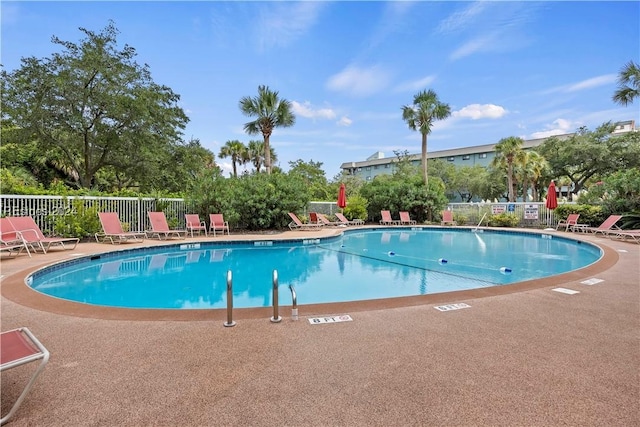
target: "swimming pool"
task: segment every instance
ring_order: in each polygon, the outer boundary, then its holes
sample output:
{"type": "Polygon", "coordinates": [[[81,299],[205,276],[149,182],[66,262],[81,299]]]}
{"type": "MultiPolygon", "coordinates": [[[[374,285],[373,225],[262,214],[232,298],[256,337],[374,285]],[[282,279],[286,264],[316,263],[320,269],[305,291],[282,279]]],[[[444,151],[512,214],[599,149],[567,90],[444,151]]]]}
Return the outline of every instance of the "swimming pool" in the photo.
{"type": "Polygon", "coordinates": [[[35,290],[53,297],[89,304],[112,307],[176,309],[226,308],[226,278],[228,269],[233,272],[233,306],[239,308],[272,306],[272,272],[278,270],[281,304],[291,304],[291,297],[287,287],[294,286],[300,304],[340,302],[422,295],[502,285],[555,275],[585,267],[597,261],[602,255],[601,250],[593,245],[547,234],[484,231],[475,233],[468,229],[396,228],[349,230],[339,237],[293,241],[262,241],[219,244],[211,242],[187,243],[151,248],[139,248],[77,259],[41,269],[27,278],[27,283],[35,290]]]}

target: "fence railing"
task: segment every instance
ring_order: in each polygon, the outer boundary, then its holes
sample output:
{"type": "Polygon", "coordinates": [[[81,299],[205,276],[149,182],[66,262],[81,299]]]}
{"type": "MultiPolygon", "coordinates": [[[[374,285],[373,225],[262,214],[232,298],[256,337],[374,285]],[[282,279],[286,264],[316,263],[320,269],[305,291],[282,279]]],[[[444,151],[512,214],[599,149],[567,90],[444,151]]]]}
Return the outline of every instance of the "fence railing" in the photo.
{"type": "Polygon", "coordinates": [[[32,216],[42,231],[52,231],[57,216],[71,215],[76,214],[81,201],[83,209],[95,209],[100,212],[118,212],[122,224],[128,224],[130,231],[142,231],[150,229],[150,225],[147,212],[158,210],[161,203],[168,220],[174,218],[182,229],[186,226],[185,221],[186,205],[183,199],[168,199],[116,197],[28,195],[0,195],[0,216],[32,216]]]}
{"type": "MultiPolygon", "coordinates": [[[[118,212],[121,222],[128,224],[130,231],[144,231],[150,228],[147,211],[163,210],[169,220],[173,219],[179,228],[186,227],[184,213],[190,213],[184,199],[176,198],[157,199],[153,198],[78,196],[22,195],[0,195],[0,216],[32,216],[43,231],[52,231],[56,216],[76,214],[80,200],[84,208],[94,208],[98,211],[109,211],[118,212]]],[[[503,212],[512,214],[519,219],[519,227],[555,227],[558,221],[554,211],[547,209],[543,202],[518,203],[449,203],[447,209],[453,211],[458,221],[468,225],[476,225],[486,212],[487,216],[503,212]]],[[[332,215],[339,211],[335,202],[310,202],[306,212],[313,211],[332,215]]]]}
{"type": "Polygon", "coordinates": [[[454,213],[454,217],[460,222],[460,218],[464,219],[464,223],[468,225],[477,225],[485,213],[488,218],[490,215],[504,213],[511,214],[519,219],[518,227],[556,227],[558,220],[556,216],[555,211],[547,208],[544,202],[530,202],[526,203],[522,202],[504,203],[449,203],[447,208],[454,213]]]}

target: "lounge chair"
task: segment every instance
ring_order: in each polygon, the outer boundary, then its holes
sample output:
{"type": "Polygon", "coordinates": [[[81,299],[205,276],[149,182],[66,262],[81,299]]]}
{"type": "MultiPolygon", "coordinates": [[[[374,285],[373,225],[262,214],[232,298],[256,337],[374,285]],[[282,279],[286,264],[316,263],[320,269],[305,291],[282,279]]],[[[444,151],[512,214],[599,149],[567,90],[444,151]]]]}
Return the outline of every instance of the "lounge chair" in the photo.
{"type": "Polygon", "coordinates": [[[381,212],[381,216],[382,218],[379,223],[382,225],[399,225],[400,221],[399,220],[395,220],[393,219],[389,210],[382,210],[381,212]]]}
{"type": "Polygon", "coordinates": [[[318,213],[316,214],[320,224],[327,226],[341,226],[343,225],[341,221],[330,221],[324,214],[318,213]]]}
{"type": "Polygon", "coordinates": [[[341,213],[337,213],[335,214],[339,221],[341,221],[343,225],[351,226],[364,225],[365,221],[361,219],[357,219],[349,220],[341,213]]]}
{"type": "Polygon", "coordinates": [[[410,218],[410,213],[406,211],[402,211],[398,214],[400,214],[400,224],[403,225],[416,225],[417,221],[410,218]]]}
{"type": "Polygon", "coordinates": [[[202,231],[207,237],[207,228],[205,222],[201,221],[198,214],[185,214],[186,226],[187,231],[191,233],[191,237],[194,237],[194,231],[198,231],[198,236],[202,231]]]}
{"type": "MultiPolygon", "coordinates": [[[[32,362],[37,361],[41,362],[31,377],[18,398],[13,405],[8,413],[0,420],[0,424],[5,424],[16,412],[37,378],[48,362],[50,353],[31,332],[25,327],[24,327],[0,333],[0,372],[32,362]]],[[[3,387],[7,388],[11,387],[12,381],[7,381],[3,383],[3,387]]]]}
{"type": "Polygon", "coordinates": [[[22,216],[18,217],[8,217],[9,221],[13,226],[15,230],[19,232],[26,244],[36,250],[41,249],[44,254],[54,245],[56,245],[63,249],[68,249],[73,250],[79,242],[79,238],[46,237],[31,216],[22,216]],[[74,245],[71,247],[65,246],[65,243],[74,245]]]}
{"type": "Polygon", "coordinates": [[[636,229],[630,230],[614,230],[608,233],[608,236],[612,239],[618,239],[624,241],[628,238],[636,243],[640,243],[640,230],[636,229]]]}
{"type": "Polygon", "coordinates": [[[580,231],[586,233],[592,233],[594,234],[601,233],[605,235],[613,232],[617,232],[622,230],[614,224],[622,218],[622,215],[610,215],[600,226],[596,227],[590,227],[582,225],[574,225],[574,230],[580,231]]]}
{"type": "Polygon", "coordinates": [[[322,224],[312,223],[304,223],[293,213],[289,212],[288,214],[292,221],[288,225],[291,230],[318,230],[322,228],[322,224]]]}
{"type": "Polygon", "coordinates": [[[9,220],[9,218],[0,218],[0,252],[8,252],[10,256],[14,254],[17,256],[25,249],[30,258],[31,254],[27,244],[22,237],[22,235],[17,231],[15,229],[9,220]]]}
{"type": "Polygon", "coordinates": [[[163,237],[167,239],[172,236],[183,239],[186,238],[187,230],[172,230],[169,226],[164,212],[160,211],[161,212],[148,212],[148,215],[152,229],[146,232],[147,237],[151,238],[156,237],[161,241],[163,237]]]}
{"type": "Polygon", "coordinates": [[[445,210],[441,212],[442,217],[441,226],[444,226],[448,224],[451,225],[456,226],[458,222],[454,220],[453,216],[453,212],[449,210],[445,210]]]}
{"type": "Polygon", "coordinates": [[[210,222],[209,233],[213,232],[214,238],[216,235],[216,231],[221,231],[223,236],[226,229],[227,235],[229,235],[229,226],[228,221],[225,221],[223,214],[210,214],[210,222]]]}
{"type": "Polygon", "coordinates": [[[120,220],[116,212],[99,212],[98,215],[104,232],[95,233],[95,238],[97,242],[106,242],[108,239],[112,244],[132,241],[137,242],[142,242],[146,236],[146,233],[142,232],[125,232],[122,227],[120,220]]]}
{"type": "Polygon", "coordinates": [[[562,227],[564,227],[565,231],[570,231],[568,230],[574,231],[575,227],[578,226],[578,221],[580,214],[576,213],[573,213],[568,215],[569,216],[565,219],[561,219],[558,223],[556,227],[556,230],[558,230],[562,227]]]}

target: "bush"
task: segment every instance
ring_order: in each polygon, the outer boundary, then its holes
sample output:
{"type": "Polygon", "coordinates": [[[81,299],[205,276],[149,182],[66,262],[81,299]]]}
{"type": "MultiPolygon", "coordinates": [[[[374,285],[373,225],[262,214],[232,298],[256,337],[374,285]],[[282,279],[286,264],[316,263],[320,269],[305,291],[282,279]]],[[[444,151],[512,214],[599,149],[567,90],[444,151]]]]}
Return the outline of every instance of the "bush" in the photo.
{"type": "Polygon", "coordinates": [[[208,219],[210,213],[222,212],[231,227],[251,230],[274,229],[286,227],[289,221],[288,212],[300,213],[306,210],[310,199],[303,180],[297,175],[292,175],[276,173],[271,175],[261,174],[244,175],[238,178],[226,179],[216,174],[201,177],[195,180],[188,192],[189,196],[186,200],[187,204],[200,216],[208,219]]]}
{"type": "Polygon", "coordinates": [[[360,219],[367,220],[367,208],[368,204],[367,200],[363,197],[358,195],[353,195],[347,200],[347,205],[344,209],[344,215],[350,220],[356,219],[360,219]]]}
{"type": "Polygon", "coordinates": [[[555,215],[557,220],[566,219],[570,213],[575,213],[580,214],[579,220],[578,222],[582,224],[587,224],[591,226],[598,226],[605,220],[607,215],[603,212],[602,207],[599,206],[580,204],[560,205],[555,209],[555,215]]]}
{"type": "Polygon", "coordinates": [[[507,213],[501,213],[499,214],[491,215],[488,219],[489,226],[494,227],[515,227],[519,225],[520,219],[515,215],[507,213]]]}
{"type": "Polygon", "coordinates": [[[54,234],[65,237],[74,237],[85,238],[93,236],[102,229],[98,216],[98,210],[96,206],[88,206],[81,200],[74,200],[71,206],[71,211],[63,215],[57,215],[54,220],[54,234]]]}

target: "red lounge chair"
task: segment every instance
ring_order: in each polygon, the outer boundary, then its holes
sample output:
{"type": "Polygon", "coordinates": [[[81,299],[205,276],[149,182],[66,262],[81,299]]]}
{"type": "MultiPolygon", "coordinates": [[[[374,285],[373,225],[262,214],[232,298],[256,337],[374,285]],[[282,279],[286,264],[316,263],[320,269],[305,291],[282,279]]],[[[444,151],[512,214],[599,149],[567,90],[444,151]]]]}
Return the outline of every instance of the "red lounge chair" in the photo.
{"type": "Polygon", "coordinates": [[[79,241],[79,238],[46,237],[31,216],[22,216],[20,217],[8,217],[9,221],[13,226],[15,230],[19,232],[26,244],[36,250],[41,249],[45,253],[50,249],[52,245],[57,245],[63,249],[67,249],[74,250],[79,241]],[[64,243],[73,244],[73,247],[66,247],[64,243]]]}
{"type": "Polygon", "coordinates": [[[350,221],[341,213],[337,213],[335,214],[338,219],[338,220],[342,222],[342,224],[349,226],[354,225],[364,225],[365,221],[361,219],[355,219],[350,221]]]}
{"type": "Polygon", "coordinates": [[[200,234],[200,232],[204,232],[205,236],[207,236],[207,230],[205,222],[201,221],[198,214],[185,214],[186,223],[186,227],[187,231],[191,233],[191,237],[194,237],[193,233],[196,231],[200,234]]]}
{"type": "Polygon", "coordinates": [[[148,215],[150,222],[152,230],[147,232],[147,237],[152,238],[157,236],[160,241],[163,237],[167,240],[171,235],[182,239],[186,238],[187,230],[172,230],[170,229],[164,212],[159,212],[148,212],[148,215]]]}
{"type": "Polygon", "coordinates": [[[610,215],[600,226],[596,227],[592,227],[576,225],[574,229],[581,231],[586,233],[589,232],[596,234],[598,233],[607,234],[620,231],[621,229],[614,224],[622,218],[622,215],[610,215]]]}
{"type": "Polygon", "coordinates": [[[400,224],[403,225],[416,225],[417,221],[410,218],[410,213],[406,211],[402,211],[398,214],[400,214],[400,224]]]}
{"type": "Polygon", "coordinates": [[[25,249],[30,258],[31,256],[28,246],[18,231],[17,232],[9,220],[9,218],[0,218],[0,252],[7,251],[11,257],[12,253],[18,255],[25,249]]]}
{"type": "Polygon", "coordinates": [[[125,232],[122,227],[122,225],[116,212],[99,212],[99,216],[103,231],[102,233],[96,233],[95,236],[97,242],[104,242],[108,240],[113,244],[131,241],[138,242],[142,242],[147,235],[143,232],[125,232]]]}
{"type": "Polygon", "coordinates": [[[380,224],[383,225],[399,225],[401,221],[392,219],[391,214],[389,210],[383,210],[382,212],[381,210],[381,215],[382,219],[380,220],[380,224]]]}
{"type": "Polygon", "coordinates": [[[291,230],[319,230],[322,226],[322,224],[309,223],[305,224],[293,213],[289,212],[288,214],[292,221],[288,225],[291,230]]]}
{"type": "MultiPolygon", "coordinates": [[[[557,230],[562,227],[564,227],[565,231],[570,231],[568,230],[574,231],[578,225],[578,221],[580,214],[572,213],[574,214],[569,214],[567,218],[563,220],[563,219],[560,220],[557,225],[556,230],[557,230]]],[[[582,227],[582,225],[579,226],[582,227]]]]}
{"type": "Polygon", "coordinates": [[[446,211],[442,211],[442,218],[441,225],[444,226],[448,224],[451,225],[456,226],[457,222],[453,219],[453,212],[448,210],[444,210],[446,211]]]}
{"type": "Polygon", "coordinates": [[[223,214],[210,214],[210,222],[209,233],[213,232],[214,238],[216,235],[216,231],[221,231],[223,236],[225,231],[227,232],[227,235],[229,235],[229,226],[228,222],[224,220],[223,214]]]}
{"type": "MultiPolygon", "coordinates": [[[[40,364],[30,379],[20,395],[5,417],[0,420],[0,424],[5,424],[16,412],[37,378],[48,362],[50,355],[48,351],[30,331],[25,327],[8,331],[0,334],[0,372],[32,362],[40,360],[40,364]]],[[[3,383],[3,387],[11,387],[12,382],[8,381],[3,383]]]]}
{"type": "Polygon", "coordinates": [[[317,215],[318,220],[321,225],[330,226],[339,226],[343,225],[342,222],[338,221],[337,222],[331,221],[323,214],[319,213],[315,214],[317,215]]]}
{"type": "Polygon", "coordinates": [[[628,238],[632,240],[636,243],[640,243],[640,230],[636,229],[630,230],[613,230],[608,234],[611,239],[618,239],[624,241],[628,238]]]}

